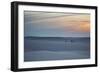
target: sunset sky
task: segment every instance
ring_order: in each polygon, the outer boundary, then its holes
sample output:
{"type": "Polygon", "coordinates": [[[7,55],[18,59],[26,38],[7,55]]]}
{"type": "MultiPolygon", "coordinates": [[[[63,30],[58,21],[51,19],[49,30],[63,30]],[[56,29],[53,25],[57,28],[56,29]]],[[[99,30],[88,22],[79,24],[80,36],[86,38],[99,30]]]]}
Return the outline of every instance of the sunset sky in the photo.
{"type": "Polygon", "coordinates": [[[90,14],[86,13],[66,13],[68,12],[64,13],[50,12],[36,12],[28,11],[24,11],[24,36],[32,36],[47,37],[89,37],[90,35],[90,14]]]}

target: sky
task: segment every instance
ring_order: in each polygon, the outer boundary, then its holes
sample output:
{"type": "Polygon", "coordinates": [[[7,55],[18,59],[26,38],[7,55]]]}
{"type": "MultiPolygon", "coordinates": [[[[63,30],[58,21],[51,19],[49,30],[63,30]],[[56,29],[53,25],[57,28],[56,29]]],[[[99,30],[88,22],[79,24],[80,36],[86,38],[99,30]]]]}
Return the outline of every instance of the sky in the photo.
{"type": "Polygon", "coordinates": [[[86,13],[69,13],[65,12],[67,13],[55,12],[44,12],[24,11],[24,34],[25,38],[27,36],[31,36],[46,37],[89,37],[90,35],[90,14],[86,13]]]}

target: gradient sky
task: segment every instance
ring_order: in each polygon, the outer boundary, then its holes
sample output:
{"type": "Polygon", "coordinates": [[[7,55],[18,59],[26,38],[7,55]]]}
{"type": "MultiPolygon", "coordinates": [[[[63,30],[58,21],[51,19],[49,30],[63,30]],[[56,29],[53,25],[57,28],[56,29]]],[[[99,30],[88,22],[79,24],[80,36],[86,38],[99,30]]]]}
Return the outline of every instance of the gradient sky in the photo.
{"type": "Polygon", "coordinates": [[[47,37],[89,37],[90,35],[90,14],[86,13],[62,13],[58,12],[60,13],[54,12],[36,12],[28,11],[24,11],[24,36],[32,36],[47,37]]]}

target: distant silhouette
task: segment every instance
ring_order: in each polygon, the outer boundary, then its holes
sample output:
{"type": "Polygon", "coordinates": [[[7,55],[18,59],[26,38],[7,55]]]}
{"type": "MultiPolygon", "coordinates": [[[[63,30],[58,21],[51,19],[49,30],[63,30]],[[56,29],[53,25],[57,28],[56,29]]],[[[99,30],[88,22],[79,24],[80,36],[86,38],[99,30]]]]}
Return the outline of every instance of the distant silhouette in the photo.
{"type": "Polygon", "coordinates": [[[70,42],[70,43],[74,42],[74,41],[70,39],[71,40],[65,40],[65,42],[70,42]]]}

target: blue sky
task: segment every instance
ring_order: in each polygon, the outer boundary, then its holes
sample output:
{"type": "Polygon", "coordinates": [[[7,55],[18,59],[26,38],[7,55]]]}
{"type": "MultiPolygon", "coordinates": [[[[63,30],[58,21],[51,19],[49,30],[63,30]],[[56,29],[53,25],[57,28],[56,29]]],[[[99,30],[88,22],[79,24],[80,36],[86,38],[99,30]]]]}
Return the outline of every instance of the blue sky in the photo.
{"type": "Polygon", "coordinates": [[[40,12],[24,11],[24,36],[32,36],[47,37],[89,37],[90,35],[90,14],[82,13],[63,13],[47,12],[40,12]]]}

